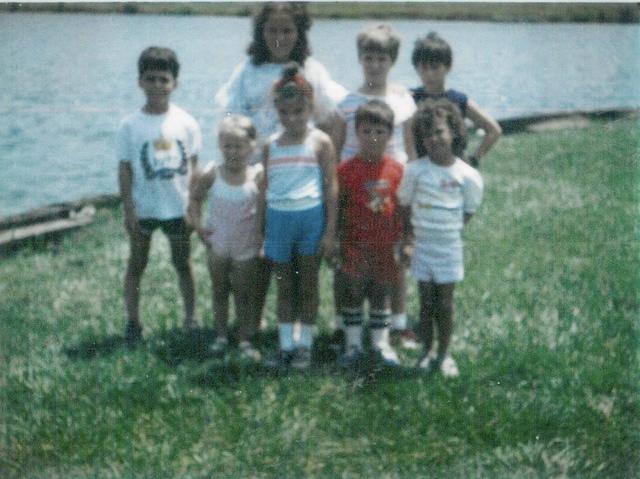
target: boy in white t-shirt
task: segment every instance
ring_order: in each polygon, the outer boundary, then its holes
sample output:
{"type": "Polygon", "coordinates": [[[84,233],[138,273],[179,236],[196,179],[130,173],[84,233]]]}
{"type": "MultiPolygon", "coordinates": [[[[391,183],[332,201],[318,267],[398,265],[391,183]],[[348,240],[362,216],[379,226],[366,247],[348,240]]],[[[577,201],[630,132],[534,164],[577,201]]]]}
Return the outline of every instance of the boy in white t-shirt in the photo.
{"type": "Polygon", "coordinates": [[[170,102],[170,96],[177,86],[179,64],[175,54],[170,48],[150,47],[143,51],[138,60],[138,83],[147,98],[144,107],[124,118],[118,131],[117,150],[119,165],[119,185],[125,217],[125,225],[130,241],[130,255],[127,266],[124,284],[125,306],[128,320],[125,332],[125,339],[130,345],[142,340],[142,328],[139,317],[139,297],[141,278],[147,264],[153,230],[160,228],[168,238],[171,249],[172,261],[177,273],[185,310],[184,327],[189,330],[196,326],[194,318],[194,283],[190,260],[190,231],[184,219],[188,202],[188,190],[192,172],[201,146],[201,132],[198,124],[192,116],[170,102]]]}
{"type": "Polygon", "coordinates": [[[424,343],[424,354],[417,366],[428,373],[439,371],[446,377],[456,377],[459,373],[456,363],[447,352],[453,329],[455,283],[462,281],[464,275],[462,230],[480,205],[483,191],[483,181],[478,171],[460,159],[466,145],[466,132],[463,119],[456,105],[447,99],[421,101],[413,120],[413,130],[419,159],[408,164],[397,194],[405,215],[405,246],[401,249],[405,258],[412,256],[412,274],[418,282],[421,307],[421,330],[424,343]],[[431,350],[436,332],[438,343],[437,349],[431,350]]]}
{"type": "MultiPolygon", "coordinates": [[[[408,123],[416,108],[410,92],[405,86],[388,83],[388,75],[397,58],[400,45],[400,38],[388,25],[378,24],[364,28],[357,37],[358,60],[363,70],[363,83],[357,90],[349,93],[337,106],[337,116],[332,133],[332,138],[341,163],[358,154],[359,145],[355,127],[355,116],[358,108],[373,99],[383,100],[394,112],[394,124],[393,133],[384,152],[403,165],[408,161],[406,142],[409,138],[408,123]]],[[[408,326],[405,304],[406,288],[403,270],[399,282],[394,283],[390,291],[391,315],[391,337],[394,343],[398,343],[405,348],[413,349],[418,347],[416,335],[408,326]]],[[[336,311],[340,310],[343,287],[340,274],[336,274],[334,288],[336,311]]],[[[336,316],[336,325],[341,329],[342,317],[336,316]]]]}

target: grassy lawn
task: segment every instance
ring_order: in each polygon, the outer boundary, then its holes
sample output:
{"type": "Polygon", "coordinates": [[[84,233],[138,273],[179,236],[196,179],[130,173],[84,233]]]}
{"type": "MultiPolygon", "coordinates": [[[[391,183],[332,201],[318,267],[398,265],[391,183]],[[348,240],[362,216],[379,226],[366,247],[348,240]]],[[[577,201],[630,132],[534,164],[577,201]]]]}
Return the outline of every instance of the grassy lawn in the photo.
{"type": "MultiPolygon", "coordinates": [[[[119,210],[100,210],[95,224],[66,237],[59,244],[37,245],[0,262],[0,477],[52,478],[367,477],[493,477],[522,478],[555,477],[637,477],[639,472],[640,432],[638,345],[639,205],[638,122],[628,121],[597,123],[588,129],[516,135],[503,138],[481,170],[486,182],[485,202],[465,233],[467,277],[457,291],[457,326],[451,348],[462,370],[459,380],[427,379],[411,369],[353,377],[337,371],[320,343],[319,365],[309,373],[282,377],[229,360],[221,363],[205,359],[205,342],[213,336],[203,248],[194,240],[199,312],[207,327],[190,337],[180,332],[181,308],[166,241],[157,235],[143,285],[142,312],[148,341],[133,352],[121,346],[124,316],[120,289],[128,250],[119,210]]],[[[330,271],[322,270],[320,332],[326,334],[332,311],[330,271]]],[[[273,328],[260,338],[265,352],[275,347],[273,328]]],[[[418,307],[414,288],[410,289],[409,314],[415,318],[418,307]]],[[[272,327],[275,323],[273,290],[266,313],[272,327]]],[[[404,363],[412,367],[418,352],[403,354],[404,363]]]]}

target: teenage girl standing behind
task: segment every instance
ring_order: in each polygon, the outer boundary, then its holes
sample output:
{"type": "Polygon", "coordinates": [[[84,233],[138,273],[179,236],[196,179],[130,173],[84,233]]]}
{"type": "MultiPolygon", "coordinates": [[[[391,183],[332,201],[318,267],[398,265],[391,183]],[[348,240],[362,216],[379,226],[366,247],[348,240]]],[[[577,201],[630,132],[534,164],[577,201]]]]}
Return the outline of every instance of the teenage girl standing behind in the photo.
{"type": "MultiPolygon", "coordinates": [[[[264,4],[253,19],[253,37],[247,51],[248,57],[236,67],[228,81],[216,94],[216,106],[223,114],[236,113],[250,118],[255,126],[259,151],[270,136],[280,128],[278,117],[271,95],[272,86],[282,77],[283,68],[287,62],[294,61],[303,66],[303,74],[314,90],[312,116],[315,124],[327,132],[338,102],[346,95],[347,91],[332,79],[325,67],[311,56],[307,35],[312,23],[305,4],[300,2],[269,2],[264,4]]],[[[268,263],[263,261],[258,266],[255,318],[255,327],[259,326],[270,281],[270,271],[268,263]]],[[[258,153],[249,162],[253,164],[262,161],[258,153]]]]}
{"type": "Polygon", "coordinates": [[[273,87],[274,103],[283,131],[274,135],[264,149],[265,183],[258,209],[259,224],[264,224],[265,237],[264,246],[265,255],[273,264],[277,279],[277,309],[280,352],[276,362],[279,367],[309,368],[310,363],[313,332],[318,306],[318,274],[321,255],[332,256],[335,233],[337,186],[335,175],[335,154],[331,140],[325,133],[308,124],[312,113],[314,91],[299,70],[295,63],[286,67],[280,80],[273,87]],[[293,338],[293,325],[297,317],[301,319],[300,339],[296,344],[293,338]]]}

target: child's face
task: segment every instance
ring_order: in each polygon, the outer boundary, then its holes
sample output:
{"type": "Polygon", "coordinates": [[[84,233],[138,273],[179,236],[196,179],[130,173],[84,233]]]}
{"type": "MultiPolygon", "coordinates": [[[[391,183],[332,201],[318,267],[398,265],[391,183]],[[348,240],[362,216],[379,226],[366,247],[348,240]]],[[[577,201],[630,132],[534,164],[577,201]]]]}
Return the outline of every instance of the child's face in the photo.
{"type": "Polygon", "coordinates": [[[287,62],[290,58],[291,52],[295,46],[298,38],[298,34],[296,26],[291,15],[285,12],[275,12],[270,15],[265,23],[263,33],[264,41],[271,55],[272,62],[279,63],[287,62]]]}
{"type": "Polygon", "coordinates": [[[429,157],[434,163],[447,163],[453,155],[452,147],[453,143],[453,134],[445,118],[436,118],[433,124],[428,128],[423,131],[423,136],[422,141],[429,157]]]}
{"type": "Polygon", "coordinates": [[[382,124],[365,121],[361,121],[356,128],[356,136],[358,140],[360,152],[360,156],[367,161],[376,161],[382,158],[388,142],[391,138],[392,132],[388,127],[382,124]]]}
{"type": "Polygon", "coordinates": [[[388,74],[394,63],[390,55],[387,53],[372,51],[364,51],[359,54],[359,61],[363,69],[363,73],[365,81],[373,84],[377,84],[386,82],[388,74]]]}
{"type": "Polygon", "coordinates": [[[449,68],[443,63],[438,62],[436,63],[417,63],[416,70],[420,78],[423,85],[428,91],[433,90],[439,90],[444,88],[446,75],[448,74],[449,68]]]}
{"type": "Polygon", "coordinates": [[[275,106],[278,113],[279,121],[287,132],[294,135],[304,133],[307,127],[307,123],[312,113],[310,102],[306,98],[294,97],[293,98],[283,99],[276,102],[275,106]]]}
{"type": "Polygon", "coordinates": [[[160,104],[168,101],[171,94],[177,87],[177,81],[171,72],[166,70],[146,70],[139,76],[139,85],[144,92],[149,104],[160,104]]]}
{"type": "Polygon", "coordinates": [[[235,131],[224,131],[220,133],[218,144],[224,158],[226,168],[233,170],[237,170],[245,167],[254,149],[254,143],[252,139],[247,136],[246,132],[240,130],[235,131]]]}

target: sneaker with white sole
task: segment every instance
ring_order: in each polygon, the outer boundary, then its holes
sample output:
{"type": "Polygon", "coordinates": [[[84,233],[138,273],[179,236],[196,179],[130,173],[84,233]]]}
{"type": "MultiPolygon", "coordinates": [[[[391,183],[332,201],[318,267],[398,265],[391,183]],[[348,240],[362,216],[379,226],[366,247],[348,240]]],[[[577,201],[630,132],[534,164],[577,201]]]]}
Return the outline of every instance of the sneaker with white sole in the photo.
{"type": "Polygon", "coordinates": [[[418,361],[416,367],[420,370],[427,374],[431,374],[439,370],[440,365],[436,354],[429,351],[424,353],[418,361]]]}
{"type": "Polygon", "coordinates": [[[255,362],[259,362],[262,356],[259,350],[255,348],[251,342],[245,340],[240,342],[238,346],[239,353],[240,359],[255,362]]]}
{"type": "Polygon", "coordinates": [[[457,365],[454,359],[450,355],[446,355],[442,360],[440,364],[440,370],[444,377],[451,378],[455,378],[459,376],[459,370],[457,365]]]}
{"type": "Polygon", "coordinates": [[[360,348],[352,346],[343,354],[339,357],[338,362],[339,366],[346,369],[350,369],[357,368],[362,362],[364,358],[363,352],[360,348]]]}
{"type": "Polygon", "coordinates": [[[392,367],[396,367],[400,365],[400,362],[396,352],[391,346],[387,344],[376,346],[373,351],[377,362],[378,362],[385,366],[392,367]]]}
{"type": "Polygon", "coordinates": [[[290,365],[293,369],[304,370],[309,368],[311,364],[311,352],[309,348],[305,347],[298,347],[294,350],[290,365]]]}
{"type": "Polygon", "coordinates": [[[393,344],[409,350],[416,350],[420,348],[420,342],[418,336],[411,328],[407,328],[403,330],[392,330],[390,333],[390,339],[393,344]]]}
{"type": "Polygon", "coordinates": [[[215,341],[209,345],[208,349],[208,353],[213,357],[219,358],[224,356],[228,348],[228,339],[225,337],[217,337],[215,341]]]}

